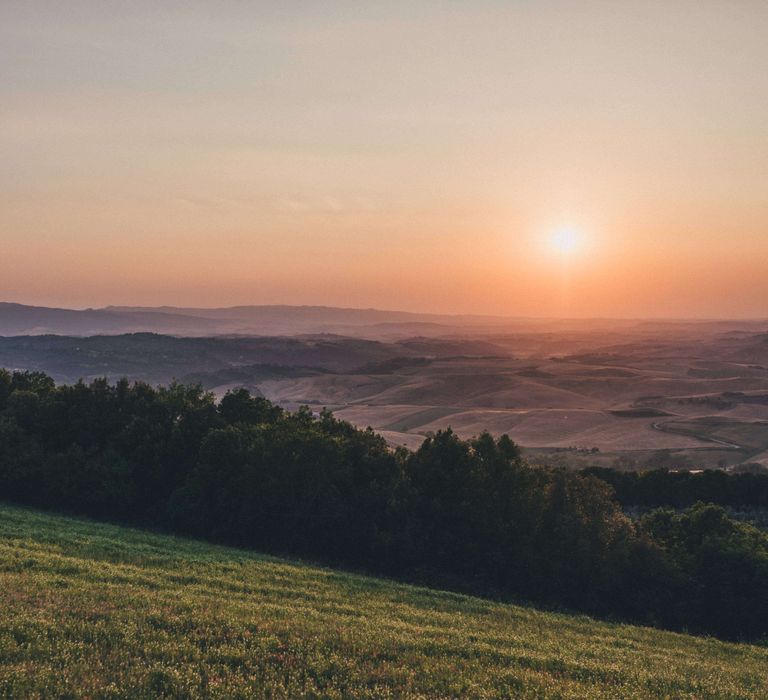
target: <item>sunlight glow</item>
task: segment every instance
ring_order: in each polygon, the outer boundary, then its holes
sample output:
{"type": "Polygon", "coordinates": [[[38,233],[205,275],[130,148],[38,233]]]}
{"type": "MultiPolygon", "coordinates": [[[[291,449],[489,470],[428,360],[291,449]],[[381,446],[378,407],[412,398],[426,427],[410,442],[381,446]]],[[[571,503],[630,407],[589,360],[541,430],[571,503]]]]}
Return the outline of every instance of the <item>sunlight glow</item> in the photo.
{"type": "Polygon", "coordinates": [[[566,255],[572,254],[579,247],[581,240],[580,234],[576,229],[569,227],[563,227],[555,231],[550,238],[550,244],[554,250],[561,254],[566,255]]]}

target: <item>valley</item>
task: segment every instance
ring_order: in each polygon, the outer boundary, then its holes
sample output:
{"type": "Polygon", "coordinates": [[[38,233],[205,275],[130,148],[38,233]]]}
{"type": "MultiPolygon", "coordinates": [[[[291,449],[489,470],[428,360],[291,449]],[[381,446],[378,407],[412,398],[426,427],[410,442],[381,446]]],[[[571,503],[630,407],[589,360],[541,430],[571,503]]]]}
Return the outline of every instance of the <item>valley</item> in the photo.
{"type": "MultiPolygon", "coordinates": [[[[375,428],[394,446],[418,447],[425,436],[449,427],[464,438],[487,430],[496,435],[507,433],[538,461],[569,466],[609,465],[711,468],[750,463],[768,466],[768,334],[760,321],[553,321],[481,317],[429,317],[429,334],[414,335],[413,320],[380,312],[296,307],[280,315],[270,307],[253,307],[249,310],[207,310],[218,323],[231,318],[269,319],[246,335],[181,336],[143,331],[129,334],[81,336],[44,334],[0,337],[0,367],[46,371],[58,381],[73,382],[102,376],[167,384],[171,380],[198,383],[218,396],[240,386],[291,409],[305,404],[318,411],[325,408],[358,426],[375,428]],[[324,329],[344,327],[347,336],[331,332],[270,335],[256,332],[287,327],[298,319],[300,332],[319,322],[324,329]],[[373,323],[378,318],[390,319],[385,325],[373,323]]],[[[172,309],[174,317],[195,318],[204,310],[172,309]]],[[[121,311],[144,318],[150,309],[121,311]]]]}

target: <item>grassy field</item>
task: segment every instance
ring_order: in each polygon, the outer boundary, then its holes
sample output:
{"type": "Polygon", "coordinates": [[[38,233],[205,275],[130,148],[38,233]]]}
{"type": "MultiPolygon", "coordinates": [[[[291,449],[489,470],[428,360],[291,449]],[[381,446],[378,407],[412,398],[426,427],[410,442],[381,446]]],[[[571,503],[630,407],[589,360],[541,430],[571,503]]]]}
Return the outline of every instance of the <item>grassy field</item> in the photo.
{"type": "Polygon", "coordinates": [[[0,505],[0,697],[72,697],[441,698],[768,698],[768,647],[740,645],[501,604],[303,565],[241,551],[0,505]]]}

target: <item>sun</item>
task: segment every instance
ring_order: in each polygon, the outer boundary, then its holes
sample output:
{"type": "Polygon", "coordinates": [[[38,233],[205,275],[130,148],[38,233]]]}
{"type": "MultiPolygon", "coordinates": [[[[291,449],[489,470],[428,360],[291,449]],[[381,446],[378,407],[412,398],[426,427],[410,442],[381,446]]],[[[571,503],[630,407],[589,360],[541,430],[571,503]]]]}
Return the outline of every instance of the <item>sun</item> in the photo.
{"type": "Polygon", "coordinates": [[[571,227],[563,227],[554,231],[550,238],[550,245],[554,250],[563,255],[569,255],[578,249],[581,241],[581,237],[579,231],[571,227]]]}

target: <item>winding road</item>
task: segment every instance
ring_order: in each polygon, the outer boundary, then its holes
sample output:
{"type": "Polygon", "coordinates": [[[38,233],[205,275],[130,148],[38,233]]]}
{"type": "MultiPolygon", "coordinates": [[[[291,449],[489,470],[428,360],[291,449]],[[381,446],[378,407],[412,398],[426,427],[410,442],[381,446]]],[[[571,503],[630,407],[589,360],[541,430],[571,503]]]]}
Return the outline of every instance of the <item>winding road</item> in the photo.
{"type": "Polygon", "coordinates": [[[669,429],[664,427],[666,424],[657,422],[653,422],[650,427],[653,429],[662,432],[696,438],[704,442],[708,442],[720,445],[728,449],[741,450],[745,449],[743,446],[718,438],[669,429]]]}

